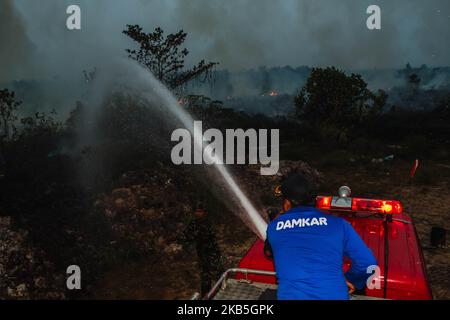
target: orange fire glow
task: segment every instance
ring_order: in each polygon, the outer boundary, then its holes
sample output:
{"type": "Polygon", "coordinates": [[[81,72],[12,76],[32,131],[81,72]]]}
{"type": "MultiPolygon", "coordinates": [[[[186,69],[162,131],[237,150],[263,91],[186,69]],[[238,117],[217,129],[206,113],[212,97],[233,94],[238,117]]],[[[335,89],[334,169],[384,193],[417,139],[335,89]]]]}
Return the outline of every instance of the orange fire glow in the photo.
{"type": "Polygon", "coordinates": [[[270,91],[266,93],[262,94],[262,96],[266,96],[275,97],[279,95],[277,91],[273,90],[270,91]]]}

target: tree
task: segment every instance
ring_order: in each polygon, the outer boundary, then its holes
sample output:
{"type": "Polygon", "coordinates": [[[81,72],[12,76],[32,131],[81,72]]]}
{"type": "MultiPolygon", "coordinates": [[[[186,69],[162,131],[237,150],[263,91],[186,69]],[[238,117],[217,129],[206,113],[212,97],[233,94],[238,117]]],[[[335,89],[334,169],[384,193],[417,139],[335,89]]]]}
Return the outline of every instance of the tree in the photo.
{"type": "Polygon", "coordinates": [[[2,131],[0,138],[5,139],[9,139],[11,136],[11,130],[14,130],[14,123],[17,119],[15,112],[21,104],[23,102],[15,100],[15,93],[6,89],[2,89],[4,90],[0,90],[0,124],[2,131]]]}
{"type": "Polygon", "coordinates": [[[345,139],[351,130],[360,124],[370,116],[380,113],[386,102],[387,98],[387,94],[380,89],[376,95],[367,88],[367,84],[359,74],[352,74],[348,76],[343,72],[333,67],[327,68],[313,68],[306,84],[295,98],[294,103],[296,108],[296,112],[299,117],[309,123],[322,129],[322,133],[326,136],[332,135],[338,139],[345,139]]]}
{"type": "Polygon", "coordinates": [[[418,92],[420,86],[421,80],[419,76],[416,72],[417,71],[423,71],[427,69],[427,65],[422,65],[418,70],[416,67],[416,69],[411,66],[410,63],[407,63],[404,69],[398,71],[398,75],[403,78],[404,78],[406,83],[408,87],[413,93],[417,93],[417,90],[418,92]]]}
{"type": "Polygon", "coordinates": [[[154,32],[149,33],[145,33],[139,25],[127,25],[127,29],[122,32],[138,43],[139,47],[137,50],[127,49],[129,57],[135,60],[147,68],[162,82],[171,89],[179,88],[191,80],[202,75],[206,78],[213,68],[218,63],[212,62],[206,63],[203,59],[190,69],[184,70],[185,57],[189,54],[188,50],[182,46],[186,39],[187,34],[181,30],[174,34],[168,34],[165,38],[164,32],[160,27],[156,28],[154,32]]]}

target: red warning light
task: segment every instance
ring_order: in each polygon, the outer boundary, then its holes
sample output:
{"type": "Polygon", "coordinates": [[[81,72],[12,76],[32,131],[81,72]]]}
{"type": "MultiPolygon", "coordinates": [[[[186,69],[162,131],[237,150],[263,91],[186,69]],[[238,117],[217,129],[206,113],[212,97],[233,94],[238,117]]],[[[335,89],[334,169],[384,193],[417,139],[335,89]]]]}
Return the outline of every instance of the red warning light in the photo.
{"type": "Polygon", "coordinates": [[[385,214],[399,214],[403,212],[403,208],[401,202],[394,200],[380,200],[372,199],[350,198],[346,198],[351,200],[351,207],[349,202],[348,207],[339,206],[339,197],[323,196],[318,196],[316,199],[316,207],[319,209],[328,210],[332,210],[362,212],[369,212],[385,214]]]}
{"type": "Polygon", "coordinates": [[[391,200],[382,200],[366,199],[352,198],[352,211],[364,211],[381,213],[388,214],[397,214],[402,213],[403,209],[401,204],[399,201],[391,200]]]}
{"type": "Polygon", "coordinates": [[[320,209],[330,209],[331,205],[332,197],[328,196],[318,196],[316,199],[316,207],[320,209]]]}

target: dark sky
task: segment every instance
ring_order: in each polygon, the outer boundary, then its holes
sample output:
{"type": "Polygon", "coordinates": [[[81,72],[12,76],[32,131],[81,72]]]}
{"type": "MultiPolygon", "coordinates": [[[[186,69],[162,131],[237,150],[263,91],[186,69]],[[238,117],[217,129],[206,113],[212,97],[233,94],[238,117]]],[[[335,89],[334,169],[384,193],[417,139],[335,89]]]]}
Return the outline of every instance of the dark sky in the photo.
{"type": "Polygon", "coordinates": [[[124,49],[133,45],[121,32],[127,24],[141,24],[147,31],[159,26],[171,33],[182,28],[189,34],[186,46],[190,49],[192,60],[206,59],[220,62],[223,68],[240,69],[264,65],[275,66],[294,65],[333,65],[348,69],[403,67],[408,61],[414,65],[426,64],[430,66],[450,65],[450,0],[389,0],[383,1],[363,0],[149,0],[0,0],[0,81],[27,78],[69,76],[96,65],[101,61],[124,54],[124,49]],[[82,31],[68,31],[65,26],[66,9],[69,4],[78,4],[82,11],[82,31]],[[366,27],[366,8],[371,4],[378,4],[382,11],[382,31],[369,31],[366,27]]]}

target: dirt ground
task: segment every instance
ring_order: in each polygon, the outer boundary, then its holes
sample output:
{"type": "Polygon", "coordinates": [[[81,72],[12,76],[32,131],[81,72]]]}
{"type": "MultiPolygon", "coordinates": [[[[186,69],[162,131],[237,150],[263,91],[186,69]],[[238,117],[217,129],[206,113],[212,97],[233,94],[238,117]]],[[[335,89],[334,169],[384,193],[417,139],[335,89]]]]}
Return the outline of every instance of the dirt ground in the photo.
{"type": "MultiPolygon", "coordinates": [[[[338,187],[344,184],[351,186],[354,196],[392,198],[402,201],[405,211],[411,215],[414,220],[423,249],[433,293],[435,299],[450,299],[450,252],[449,247],[438,249],[430,248],[429,234],[432,226],[439,226],[448,230],[450,226],[450,167],[437,163],[425,163],[419,168],[416,180],[410,180],[409,175],[411,164],[400,160],[395,160],[379,164],[367,163],[356,163],[349,168],[338,168],[313,162],[309,163],[320,170],[323,180],[322,193],[336,194],[338,187]],[[418,174],[424,167],[430,172],[437,172],[431,178],[418,174]]],[[[109,272],[97,283],[93,298],[108,299],[188,299],[199,290],[199,276],[195,256],[190,255],[182,259],[171,259],[156,257],[150,261],[128,263],[126,262],[109,272]]],[[[225,267],[235,267],[256,238],[254,234],[243,224],[237,216],[222,217],[215,225],[219,245],[225,260],[225,267]]]]}

